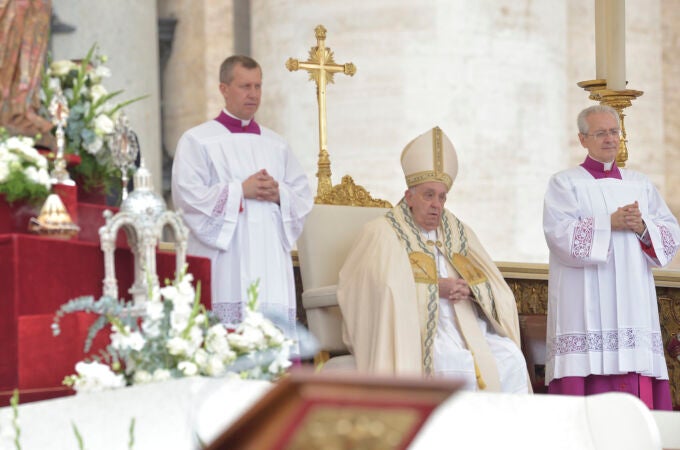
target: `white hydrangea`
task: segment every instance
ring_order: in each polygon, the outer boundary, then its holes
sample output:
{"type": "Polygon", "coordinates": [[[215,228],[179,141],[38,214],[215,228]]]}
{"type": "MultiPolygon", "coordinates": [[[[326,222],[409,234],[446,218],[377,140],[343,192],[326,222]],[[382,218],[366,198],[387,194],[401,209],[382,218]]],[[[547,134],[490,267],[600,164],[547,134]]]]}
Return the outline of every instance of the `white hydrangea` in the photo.
{"type": "Polygon", "coordinates": [[[96,84],[91,88],[90,93],[93,102],[95,103],[108,94],[108,90],[102,85],[100,84],[96,84]]]}

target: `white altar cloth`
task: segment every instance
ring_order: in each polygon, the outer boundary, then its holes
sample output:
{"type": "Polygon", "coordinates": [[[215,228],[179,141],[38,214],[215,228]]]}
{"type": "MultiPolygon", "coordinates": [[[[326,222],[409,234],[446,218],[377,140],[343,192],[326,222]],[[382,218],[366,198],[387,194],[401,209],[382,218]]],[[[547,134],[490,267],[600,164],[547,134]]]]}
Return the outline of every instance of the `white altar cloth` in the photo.
{"type": "MultiPolygon", "coordinates": [[[[650,412],[639,399],[627,394],[611,393],[585,397],[458,392],[438,407],[414,439],[408,450],[432,450],[454,448],[482,450],[535,450],[548,448],[556,450],[644,450],[680,449],[680,412],[650,412]]],[[[269,382],[234,379],[216,379],[195,377],[19,405],[20,441],[22,450],[71,450],[79,447],[71,425],[77,425],[86,449],[104,450],[128,448],[130,420],[135,417],[134,450],[172,449],[193,450],[198,448],[196,436],[206,443],[211,442],[273,386],[269,382]]],[[[14,450],[13,442],[5,438],[12,409],[0,407],[0,450],[14,450]]]]}
{"type": "MultiPolygon", "coordinates": [[[[85,449],[128,449],[130,421],[135,417],[134,450],[176,449],[181,450],[191,450],[197,448],[194,430],[206,442],[211,442],[273,385],[269,382],[237,379],[193,377],[94,393],[84,393],[68,397],[19,405],[20,441],[22,450],[71,450],[79,448],[71,424],[76,425],[83,439],[85,449]]],[[[6,438],[6,431],[12,411],[7,407],[0,409],[0,450],[14,450],[14,444],[6,438]]]]}

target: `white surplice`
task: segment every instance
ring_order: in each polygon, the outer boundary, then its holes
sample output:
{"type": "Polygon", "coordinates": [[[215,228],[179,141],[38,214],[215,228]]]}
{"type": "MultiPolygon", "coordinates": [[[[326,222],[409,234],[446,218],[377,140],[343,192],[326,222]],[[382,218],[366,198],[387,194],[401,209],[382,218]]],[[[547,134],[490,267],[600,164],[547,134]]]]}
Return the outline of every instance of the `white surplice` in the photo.
{"type": "Polygon", "coordinates": [[[172,178],[172,194],[174,203],[190,229],[188,254],[209,257],[212,264],[212,311],[227,325],[241,323],[249,286],[259,279],[259,309],[267,315],[285,318],[294,330],[296,311],[295,290],[291,251],[302,230],[305,217],[311,210],[313,198],[307,177],[284,139],[269,129],[261,127],[261,134],[233,133],[213,119],[189,130],[180,139],[174,159],[172,178]],[[242,182],[260,169],[265,169],[279,184],[280,204],[243,198],[242,182]]]}
{"type": "Polygon", "coordinates": [[[581,166],[557,173],[551,179],[545,196],[543,226],[550,253],[549,294],[548,304],[546,384],[555,379],[570,376],[606,375],[633,372],[660,379],[668,379],[660,328],[654,279],[650,269],[667,265],[676,254],[680,240],[680,229],[677,221],[654,186],[644,174],[621,168],[622,180],[613,178],[596,179],[581,166]],[[631,231],[611,231],[610,217],[616,208],[638,201],[656,257],[652,258],[643,252],[638,237],[631,231]]]}

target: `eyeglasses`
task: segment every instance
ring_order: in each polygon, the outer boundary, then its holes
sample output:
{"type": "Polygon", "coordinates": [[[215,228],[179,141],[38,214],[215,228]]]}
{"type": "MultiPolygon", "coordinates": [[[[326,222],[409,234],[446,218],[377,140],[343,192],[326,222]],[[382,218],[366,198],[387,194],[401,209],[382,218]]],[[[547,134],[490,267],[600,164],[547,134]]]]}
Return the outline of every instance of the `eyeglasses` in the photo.
{"type": "Polygon", "coordinates": [[[619,129],[612,129],[608,130],[604,130],[591,134],[584,134],[584,136],[588,136],[593,137],[597,140],[602,140],[607,136],[609,136],[613,138],[620,138],[621,136],[621,130],[619,129]]]}

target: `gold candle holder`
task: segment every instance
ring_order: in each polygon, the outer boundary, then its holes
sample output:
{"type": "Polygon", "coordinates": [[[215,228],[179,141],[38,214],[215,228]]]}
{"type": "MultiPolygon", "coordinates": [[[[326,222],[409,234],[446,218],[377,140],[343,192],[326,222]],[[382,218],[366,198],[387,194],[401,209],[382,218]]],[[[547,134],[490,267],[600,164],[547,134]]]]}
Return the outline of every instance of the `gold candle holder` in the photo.
{"type": "Polygon", "coordinates": [[[628,158],[627,141],[627,133],[625,127],[624,119],[625,115],[623,111],[626,108],[632,106],[632,100],[644,94],[643,91],[632,90],[628,89],[622,90],[612,90],[606,89],[606,80],[597,79],[595,80],[588,80],[577,83],[578,86],[589,92],[589,99],[614,108],[618,112],[621,128],[622,136],[620,141],[616,159],[616,163],[618,167],[624,167],[628,158]]]}

